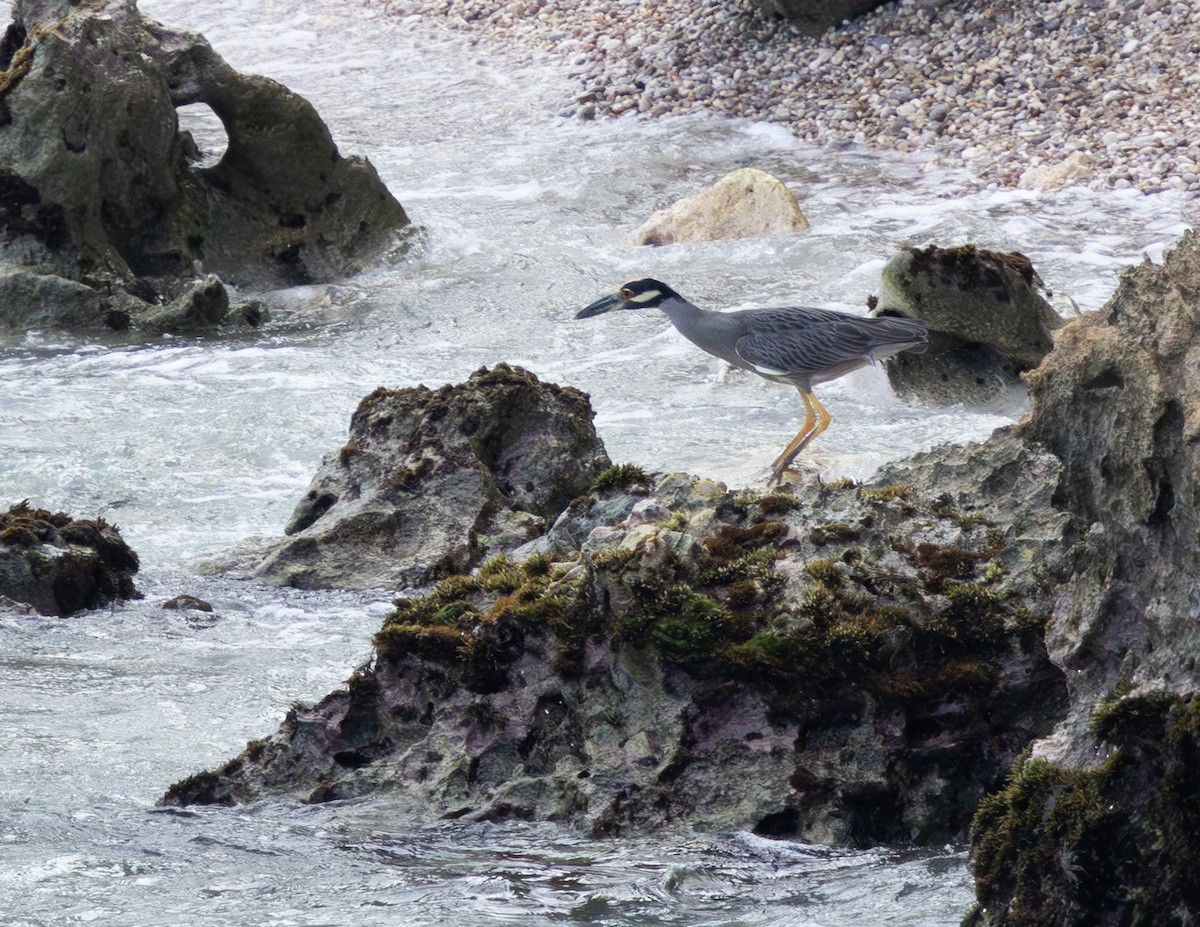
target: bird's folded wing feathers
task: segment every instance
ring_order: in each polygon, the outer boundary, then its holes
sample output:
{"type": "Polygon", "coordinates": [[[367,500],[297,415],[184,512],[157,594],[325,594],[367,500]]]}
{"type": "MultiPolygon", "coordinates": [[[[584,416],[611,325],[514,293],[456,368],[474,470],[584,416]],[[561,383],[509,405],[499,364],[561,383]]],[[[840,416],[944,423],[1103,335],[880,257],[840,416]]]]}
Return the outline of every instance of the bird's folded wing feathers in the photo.
{"type": "MultiPolygon", "coordinates": [[[[753,329],[736,342],[737,354],[762,373],[779,375],[800,372],[816,372],[839,367],[851,361],[872,357],[881,342],[870,327],[871,321],[816,309],[756,310],[753,329]]],[[[888,343],[894,339],[886,338],[881,343],[888,343]]]]}

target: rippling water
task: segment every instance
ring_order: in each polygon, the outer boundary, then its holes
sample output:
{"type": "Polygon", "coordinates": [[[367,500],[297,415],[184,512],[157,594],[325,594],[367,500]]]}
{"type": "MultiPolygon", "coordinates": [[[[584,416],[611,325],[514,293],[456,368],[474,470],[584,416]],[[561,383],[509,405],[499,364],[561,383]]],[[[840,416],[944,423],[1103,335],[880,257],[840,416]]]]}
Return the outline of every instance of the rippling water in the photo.
{"type": "MultiPolygon", "coordinates": [[[[1160,254],[1184,229],[1190,207],[1175,195],[978,191],[959,174],[923,171],[920,161],[858,151],[804,149],[773,126],[699,118],[578,124],[553,116],[565,90],[549,65],[518,68],[421,20],[381,21],[356,4],[153,0],[140,6],[160,21],[201,31],[234,66],[279,79],[316,103],[344,152],[366,154],[424,232],[417,253],[341,283],[270,294],[274,321],[263,331],[226,337],[81,336],[45,331],[0,340],[0,504],[19,500],[116,522],[142,558],[144,601],[63,621],[0,618],[0,911],[6,924],[483,924],[726,925],[957,924],[971,896],[961,851],[846,853],[731,834],[596,842],[537,825],[406,829],[381,802],[168,813],[152,807],[169,782],[226,758],[274,728],[292,700],[320,697],[365,659],[388,597],[272,590],[198,575],[195,562],[255,534],[278,534],[323,454],[340,446],[356,401],[375,387],[460,381],[477,367],[507,360],[590,392],[610,455],[657,469],[687,469],[741,485],[757,480],[799,423],[797,394],[742,375],[718,383],[718,366],[650,313],[571,322],[575,310],[634,274],[658,275],[702,305],[729,308],[801,302],[860,310],[885,260],[902,245],[971,243],[1027,253],[1063,303],[1094,310],[1111,294],[1121,267],[1160,254]],[[780,175],[799,196],[814,228],[797,238],[636,249],[631,233],[651,211],[737,167],[754,165],[780,175]],[[212,600],[216,613],[198,618],[164,611],[157,604],[183,591],[212,600]]],[[[980,439],[1021,412],[1019,404],[984,411],[912,409],[891,397],[880,372],[867,370],[821,388],[835,421],[810,457],[823,474],[865,476],[881,461],[949,440],[980,439]]],[[[192,106],[183,116],[213,157],[223,142],[212,115],[192,106]]]]}

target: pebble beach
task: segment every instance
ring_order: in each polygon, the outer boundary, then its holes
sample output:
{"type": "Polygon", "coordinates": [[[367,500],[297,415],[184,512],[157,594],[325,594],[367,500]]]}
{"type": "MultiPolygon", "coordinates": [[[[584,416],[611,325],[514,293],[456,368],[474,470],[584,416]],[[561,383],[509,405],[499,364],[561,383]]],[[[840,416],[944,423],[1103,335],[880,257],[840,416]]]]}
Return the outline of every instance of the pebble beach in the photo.
{"type": "Polygon", "coordinates": [[[1129,189],[1200,194],[1200,3],[1195,0],[898,0],[818,36],[805,35],[784,19],[762,12],[748,0],[386,0],[388,17],[430,16],[517,60],[562,65],[566,78],[561,115],[584,119],[711,112],[784,124],[801,142],[821,146],[858,145],[925,156],[930,167],[966,168],[981,186],[1049,189],[1079,183],[1096,190],[1129,189]]]}

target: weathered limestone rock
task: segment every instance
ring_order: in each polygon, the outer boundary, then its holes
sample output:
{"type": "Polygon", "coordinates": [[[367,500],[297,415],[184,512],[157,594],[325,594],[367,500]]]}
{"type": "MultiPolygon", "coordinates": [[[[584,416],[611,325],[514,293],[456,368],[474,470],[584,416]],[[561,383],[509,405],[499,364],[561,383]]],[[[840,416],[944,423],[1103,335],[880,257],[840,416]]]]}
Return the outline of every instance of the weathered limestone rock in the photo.
{"type": "Polygon", "coordinates": [[[996,787],[1027,740],[1050,727],[1064,710],[1065,685],[1040,646],[1040,624],[1051,604],[1043,588],[1008,568],[1057,543],[1049,494],[1059,475],[1054,460],[1011,441],[994,458],[980,448],[973,467],[950,454],[913,466],[914,479],[938,484],[935,497],[911,485],[809,485],[799,494],[731,494],[721,485],[674,475],[652,480],[632,467],[612,468],[561,514],[551,533],[555,554],[540,540],[524,546],[518,557],[495,556],[472,574],[447,577],[428,596],[401,600],[376,637],[376,659],[342,690],[290,714],[280,730],[224,766],[178,783],[163,800],[179,804],[242,801],[272,793],[313,801],[384,792],[416,820],[526,818],[561,820],[595,833],[650,829],[683,821],[705,829],[747,829],[837,843],[924,842],[961,838],[982,794],[996,787]],[[996,491],[957,510],[981,471],[990,474],[996,491]]]}
{"type": "Polygon", "coordinates": [[[197,265],[229,282],[258,285],[291,284],[332,278],[351,271],[385,247],[407,218],[366,161],[341,155],[320,118],[310,104],[273,81],[233,71],[199,35],[174,31],[142,18],[133,0],[103,0],[83,5],[65,0],[21,0],[0,49],[0,265],[0,324],[7,327],[112,325],[122,311],[134,322],[160,298],[178,295],[177,281],[194,278],[197,265]],[[189,164],[195,145],[179,130],[176,107],[200,101],[209,105],[224,124],[230,141],[221,161],[209,169],[189,164]],[[28,299],[35,274],[55,291],[28,299]],[[69,308],[49,316],[49,307],[65,292],[69,308]]]}
{"type": "MultiPolygon", "coordinates": [[[[1058,662],[1070,672],[1081,726],[1099,699],[1120,688],[1143,686],[1181,692],[1200,689],[1194,655],[1200,652],[1200,633],[1193,616],[1200,598],[1200,548],[1194,542],[1200,530],[1200,373],[1200,239],[1189,231],[1160,265],[1146,263],[1126,271],[1115,294],[1103,308],[1072,322],[1059,333],[1055,350],[1028,379],[1032,406],[1021,432],[1062,459],[1065,469],[1060,494],[1080,523],[1074,549],[1076,564],[1047,631],[1047,641],[1058,662]]],[[[1090,761],[1091,754],[1078,739],[1067,738],[1053,756],[1090,761]]]]}
{"type": "Polygon", "coordinates": [[[101,520],[76,520],[63,513],[53,514],[21,502],[0,515],[0,599],[28,605],[43,615],[62,616],[84,609],[97,607],[117,599],[138,597],[132,578],[138,569],[138,557],[124,542],[116,527],[101,520]]]}
{"type": "Polygon", "coordinates": [[[784,16],[806,31],[817,35],[829,28],[841,25],[844,21],[853,19],[883,5],[882,0],[751,0],[754,4],[767,12],[784,16]]]}
{"type": "Polygon", "coordinates": [[[1071,697],[1070,711],[1051,737],[1035,744],[1033,757],[979,813],[972,848],[980,907],[972,923],[986,925],[1175,922],[1179,911],[1197,911],[1195,860],[1200,858],[1200,832],[1194,811],[1200,801],[1192,772],[1200,747],[1197,733],[1200,636],[1196,619],[1200,597],[1200,519],[1200,237],[1189,231],[1159,266],[1148,263],[1127,270],[1106,307],[1068,323],[1056,336],[1054,352],[1028,378],[1032,410],[1017,430],[1027,440],[1040,443],[1063,464],[1056,496],[1073,515],[1060,590],[1045,633],[1049,654],[1065,672],[1071,697]]]}
{"type": "Polygon", "coordinates": [[[808,230],[809,224],[794,196],[780,180],[760,170],[745,167],[730,173],[709,187],[653,214],[634,234],[639,245],[656,245],[770,236],[808,230]]]}
{"type": "Polygon", "coordinates": [[[347,446],[326,458],[287,527],[287,536],[255,568],[254,573],[276,583],[304,587],[362,588],[421,585],[448,573],[469,569],[492,550],[514,546],[540,533],[570,500],[587,489],[595,477],[610,464],[592,424],[593,413],[586,396],[576,390],[542,383],[527,371],[501,364],[475,372],[466,384],[441,388],[379,389],[364,399],[353,416],[347,446]]]}
{"type": "Polygon", "coordinates": [[[887,360],[888,380],[899,395],[939,404],[964,402],[981,405],[1020,385],[1020,374],[1036,367],[1051,349],[1053,332],[1064,322],[1037,290],[1041,281],[1026,257],[989,251],[968,247],[907,249],[894,256],[882,270],[880,290],[874,307],[876,314],[894,312],[925,321],[930,329],[930,346],[924,353],[907,353],[887,360]]]}

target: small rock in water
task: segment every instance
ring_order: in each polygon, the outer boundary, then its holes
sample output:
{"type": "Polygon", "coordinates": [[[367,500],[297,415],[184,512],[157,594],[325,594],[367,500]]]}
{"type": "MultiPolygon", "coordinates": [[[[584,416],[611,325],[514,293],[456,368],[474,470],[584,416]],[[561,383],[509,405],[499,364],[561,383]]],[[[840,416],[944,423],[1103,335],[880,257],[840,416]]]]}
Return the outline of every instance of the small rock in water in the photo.
{"type": "Polygon", "coordinates": [[[757,169],[743,168],[726,175],[710,187],[657,212],[635,233],[639,245],[664,245],[679,242],[696,242],[768,236],[808,230],[809,224],[794,196],[778,178],[757,169]]]}
{"type": "Polygon", "coordinates": [[[194,596],[186,594],[182,594],[162,603],[160,607],[164,609],[181,611],[188,610],[192,610],[206,612],[213,612],[213,607],[209,602],[194,596]]]}

